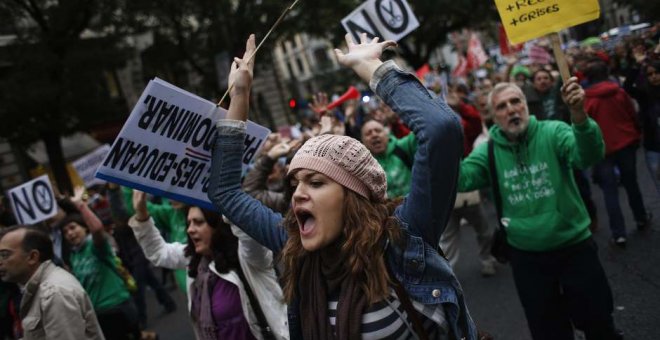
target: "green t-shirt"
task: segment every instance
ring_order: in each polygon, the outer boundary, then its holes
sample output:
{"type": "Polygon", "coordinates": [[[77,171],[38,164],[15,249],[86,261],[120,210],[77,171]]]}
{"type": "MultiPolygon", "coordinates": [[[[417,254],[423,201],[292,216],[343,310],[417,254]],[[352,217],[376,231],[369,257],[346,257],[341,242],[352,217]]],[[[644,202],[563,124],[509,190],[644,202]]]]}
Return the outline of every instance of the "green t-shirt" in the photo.
{"type": "Polygon", "coordinates": [[[97,249],[94,245],[91,236],[88,236],[83,245],[78,249],[72,252],[70,256],[71,268],[74,275],[80,282],[89,296],[96,311],[101,311],[109,309],[122,303],[131,297],[127,289],[123,280],[112,266],[114,266],[114,252],[106,239],[104,242],[103,249],[97,249]]]}
{"type": "Polygon", "coordinates": [[[387,192],[388,198],[402,197],[409,194],[412,177],[411,168],[406,165],[399,155],[396,155],[395,148],[399,148],[407,157],[406,157],[412,164],[417,147],[417,143],[414,135],[412,132],[399,140],[391,134],[385,154],[379,155],[374,155],[375,158],[384,170],[386,174],[387,186],[387,192]]]}

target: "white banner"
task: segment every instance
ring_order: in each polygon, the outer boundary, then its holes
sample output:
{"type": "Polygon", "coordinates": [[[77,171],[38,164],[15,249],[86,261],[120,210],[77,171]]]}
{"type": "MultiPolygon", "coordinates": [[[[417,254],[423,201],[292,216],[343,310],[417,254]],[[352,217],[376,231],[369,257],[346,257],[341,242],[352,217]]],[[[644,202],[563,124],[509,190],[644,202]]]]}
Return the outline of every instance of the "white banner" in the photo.
{"type": "Polygon", "coordinates": [[[47,175],[43,175],[39,177],[14,188],[10,189],[7,193],[10,200],[14,215],[19,224],[34,224],[45,220],[55,215],[57,211],[57,205],[50,181],[47,175]]]}
{"type": "Polygon", "coordinates": [[[359,34],[365,32],[370,38],[379,37],[383,40],[391,40],[398,41],[418,27],[419,23],[407,2],[404,0],[368,0],[358,7],[350,14],[342,20],[342,24],[346,31],[353,36],[354,41],[359,42],[359,34]]]}
{"type": "Polygon", "coordinates": [[[109,144],[106,144],[99,147],[93,151],[83,156],[72,163],[74,168],[82,180],[86,188],[89,188],[95,185],[101,185],[106,183],[105,181],[97,178],[95,176],[96,171],[107,155],[111,148],[109,144]]]}
{"type": "MultiPolygon", "coordinates": [[[[216,211],[207,196],[212,148],[217,137],[215,122],[226,115],[226,110],[218,107],[213,103],[156,78],[148,84],[96,174],[98,178],[161,196],[216,211]]],[[[267,128],[248,121],[242,165],[246,168],[259,149],[270,132],[267,128]]]]}

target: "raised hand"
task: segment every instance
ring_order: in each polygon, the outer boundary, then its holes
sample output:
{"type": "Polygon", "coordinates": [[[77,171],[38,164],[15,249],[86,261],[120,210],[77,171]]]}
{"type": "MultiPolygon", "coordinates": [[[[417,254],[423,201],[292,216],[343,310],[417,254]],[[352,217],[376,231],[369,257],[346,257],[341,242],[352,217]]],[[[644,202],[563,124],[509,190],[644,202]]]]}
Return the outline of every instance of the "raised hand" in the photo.
{"type": "Polygon", "coordinates": [[[586,114],[584,110],[585,91],[578,83],[577,77],[572,77],[568,79],[568,80],[561,88],[562,99],[566,104],[568,106],[571,113],[571,118],[574,123],[579,123],[583,122],[586,118],[586,114]]]}
{"type": "Polygon", "coordinates": [[[379,59],[385,49],[389,47],[393,47],[397,45],[395,41],[389,40],[379,43],[379,38],[374,38],[369,41],[365,32],[360,35],[360,44],[354,43],[351,34],[346,34],[345,37],[348,49],[347,54],[339,49],[334,50],[339,63],[344,66],[352,68],[362,79],[369,82],[375,70],[383,63],[379,59]]]}
{"type": "Polygon", "coordinates": [[[324,92],[320,92],[314,95],[313,96],[312,101],[313,102],[308,104],[309,108],[319,115],[323,115],[327,113],[328,111],[327,107],[329,104],[328,95],[324,92]]]}
{"type": "Polygon", "coordinates": [[[147,210],[147,198],[146,193],[134,189],[133,192],[132,201],[133,207],[135,211],[135,218],[139,221],[145,221],[149,219],[149,214],[147,210]]]}
{"type": "Polygon", "coordinates": [[[275,160],[276,160],[281,157],[287,155],[290,151],[291,150],[291,146],[286,142],[282,142],[280,143],[275,145],[268,151],[267,155],[270,159],[275,160]]]}
{"type": "Polygon", "coordinates": [[[86,201],[86,197],[87,195],[86,190],[84,186],[76,186],[74,189],[74,195],[69,199],[77,206],[80,204],[84,204],[84,201],[86,201]]]}
{"type": "Polygon", "coordinates": [[[254,63],[255,58],[253,54],[256,49],[255,39],[255,35],[251,33],[246,43],[246,49],[242,58],[235,57],[231,65],[228,80],[228,84],[233,87],[229,94],[232,99],[235,95],[249,92],[253,77],[254,63]]]}

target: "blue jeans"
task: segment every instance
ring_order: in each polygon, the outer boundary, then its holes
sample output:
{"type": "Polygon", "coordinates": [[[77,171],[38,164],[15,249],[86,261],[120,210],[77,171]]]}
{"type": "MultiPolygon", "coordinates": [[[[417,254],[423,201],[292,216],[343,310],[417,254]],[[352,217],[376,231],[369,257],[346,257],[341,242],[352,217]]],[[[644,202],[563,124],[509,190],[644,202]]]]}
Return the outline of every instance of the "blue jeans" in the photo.
{"type": "Polygon", "coordinates": [[[613,238],[626,237],[626,231],[625,224],[619,201],[619,195],[617,179],[615,173],[615,167],[619,168],[621,183],[625,188],[628,198],[628,202],[633,213],[635,219],[638,223],[646,221],[647,215],[637,180],[636,167],[636,153],[637,145],[630,145],[607,156],[593,168],[595,178],[602,190],[608,215],[610,228],[613,238]]]}
{"type": "Polygon", "coordinates": [[[647,166],[650,172],[651,176],[659,196],[660,194],[660,152],[648,150],[645,150],[645,155],[647,166]]]}

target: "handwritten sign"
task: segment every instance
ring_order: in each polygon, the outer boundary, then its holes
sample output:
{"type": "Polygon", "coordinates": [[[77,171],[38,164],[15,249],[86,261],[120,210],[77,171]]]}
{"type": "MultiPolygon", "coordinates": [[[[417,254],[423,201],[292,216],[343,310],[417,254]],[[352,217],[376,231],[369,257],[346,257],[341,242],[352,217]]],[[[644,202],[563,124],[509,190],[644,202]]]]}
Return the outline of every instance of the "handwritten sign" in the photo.
{"type": "Polygon", "coordinates": [[[55,215],[57,211],[57,205],[50,181],[47,175],[43,175],[37,178],[11,189],[7,192],[10,200],[14,215],[20,224],[34,224],[45,220],[55,215]]]}
{"type": "Polygon", "coordinates": [[[96,171],[103,161],[111,148],[109,144],[106,144],[99,147],[93,151],[83,156],[72,163],[74,168],[82,180],[86,188],[105,183],[106,182],[95,177],[96,171]]]}
{"type": "Polygon", "coordinates": [[[366,33],[369,38],[379,37],[382,40],[392,40],[397,41],[404,37],[418,27],[419,23],[407,2],[404,0],[368,0],[358,7],[350,14],[342,20],[342,24],[346,31],[353,36],[354,41],[360,41],[359,34],[366,33]]]}
{"type": "MultiPolygon", "coordinates": [[[[215,122],[226,115],[226,110],[219,108],[213,103],[176,87],[158,78],[148,84],[101,165],[96,174],[98,178],[168,198],[209,209],[215,209],[207,196],[212,148],[217,136],[215,122]]],[[[247,133],[244,143],[243,165],[245,169],[257,153],[270,131],[266,128],[251,122],[247,122],[247,133]]]]}
{"type": "Polygon", "coordinates": [[[508,37],[511,43],[518,44],[551,33],[586,22],[597,19],[600,15],[599,0],[495,0],[496,5],[508,37]]]}

